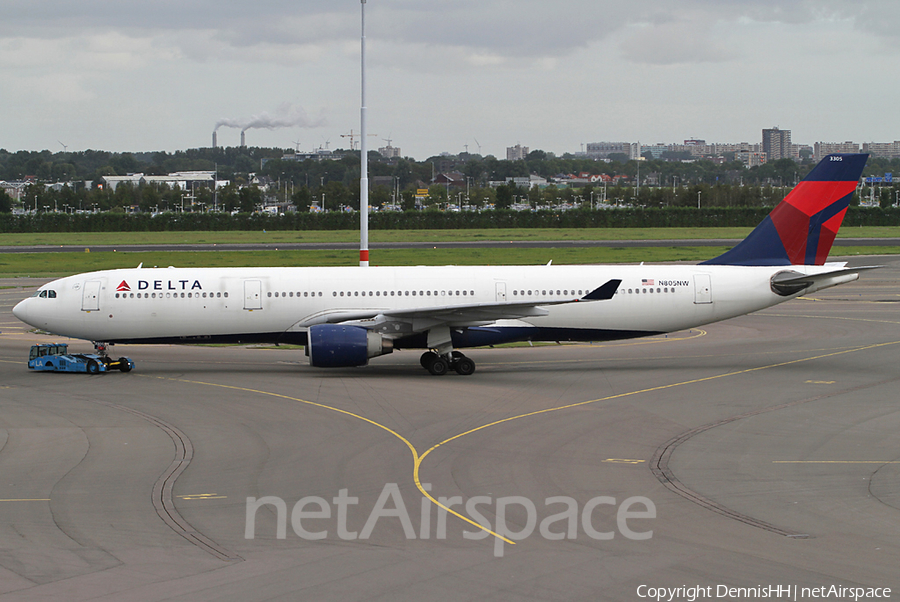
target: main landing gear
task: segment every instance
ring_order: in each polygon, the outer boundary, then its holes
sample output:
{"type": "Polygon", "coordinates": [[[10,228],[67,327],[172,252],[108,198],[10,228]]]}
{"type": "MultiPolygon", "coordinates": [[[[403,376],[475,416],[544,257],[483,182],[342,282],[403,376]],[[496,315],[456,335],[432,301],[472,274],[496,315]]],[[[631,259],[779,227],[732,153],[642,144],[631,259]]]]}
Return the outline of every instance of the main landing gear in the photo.
{"type": "Polygon", "coordinates": [[[432,351],[427,351],[421,356],[420,361],[421,365],[433,375],[445,375],[451,368],[461,375],[470,375],[474,373],[475,369],[475,362],[458,351],[453,351],[445,355],[440,355],[432,351]]]}

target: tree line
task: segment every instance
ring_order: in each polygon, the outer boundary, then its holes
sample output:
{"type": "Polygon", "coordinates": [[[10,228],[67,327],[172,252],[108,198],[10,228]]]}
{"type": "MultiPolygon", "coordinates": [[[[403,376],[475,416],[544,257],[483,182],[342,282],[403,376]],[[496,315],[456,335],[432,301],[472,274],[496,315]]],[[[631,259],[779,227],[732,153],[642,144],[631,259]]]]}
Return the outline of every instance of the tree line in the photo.
{"type": "MultiPolygon", "coordinates": [[[[534,208],[576,204],[596,206],[601,198],[610,203],[645,207],[696,207],[698,199],[701,207],[772,207],[812,168],[813,163],[783,159],[746,170],[740,163],[703,160],[689,162],[657,160],[630,161],[624,156],[608,162],[567,154],[560,157],[536,149],[523,160],[509,161],[481,155],[434,156],[422,162],[407,158],[388,160],[373,151],[369,154],[370,204],[377,207],[391,204],[408,211],[420,206],[442,208],[465,205],[500,208],[526,204],[534,208]],[[489,183],[533,174],[549,179],[564,174],[623,176],[629,185],[607,186],[595,184],[578,188],[562,185],[528,190],[509,184],[496,187],[489,183]],[[454,171],[464,174],[465,188],[429,185],[436,174],[454,171]],[[416,191],[427,186],[428,194],[417,199],[416,191]]],[[[268,200],[291,204],[303,213],[314,205],[325,210],[359,209],[360,152],[337,150],[331,160],[290,160],[291,152],[276,148],[218,147],[173,152],[117,153],[90,150],[75,152],[26,151],[10,152],[0,148],[0,179],[11,181],[33,176],[36,182],[26,188],[21,202],[27,211],[121,211],[135,207],[144,212],[221,210],[229,212],[253,212],[268,200]],[[117,186],[114,191],[97,187],[103,176],[136,173],[155,175],[194,170],[216,170],[219,179],[231,182],[217,191],[203,188],[190,195],[180,189],[163,185],[117,186]],[[261,179],[265,186],[253,186],[251,174],[261,179]],[[66,181],[59,190],[44,185],[66,181]]],[[[864,175],[900,172],[900,159],[870,158],[864,175]]],[[[896,202],[898,189],[887,186],[876,189],[876,200],[885,207],[896,202]]],[[[0,193],[0,212],[11,210],[12,200],[0,193]]]]}

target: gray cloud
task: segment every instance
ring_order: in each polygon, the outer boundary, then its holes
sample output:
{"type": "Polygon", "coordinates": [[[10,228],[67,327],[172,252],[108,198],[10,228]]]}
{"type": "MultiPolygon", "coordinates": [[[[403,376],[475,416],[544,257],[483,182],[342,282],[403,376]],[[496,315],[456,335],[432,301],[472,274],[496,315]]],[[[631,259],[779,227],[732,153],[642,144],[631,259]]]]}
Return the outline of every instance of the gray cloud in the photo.
{"type": "MultiPolygon", "coordinates": [[[[699,21],[704,27],[716,22],[735,23],[743,19],[791,24],[807,23],[819,19],[865,15],[867,26],[884,36],[896,37],[891,0],[867,0],[850,5],[836,0],[679,0],[640,0],[633,2],[577,0],[550,2],[543,0],[457,0],[445,4],[418,0],[369,0],[367,8],[371,36],[399,44],[411,44],[442,48],[466,48],[510,58],[561,57],[637,24],[651,27],[664,37],[676,29],[686,30],[699,21]]],[[[359,2],[322,2],[318,0],[259,0],[255,2],[215,2],[211,0],[137,2],[105,0],[86,0],[76,3],[66,0],[11,0],[0,30],[5,36],[58,37],[77,29],[114,29],[140,37],[182,31],[190,38],[190,32],[209,31],[221,45],[233,47],[322,45],[332,47],[358,39],[359,2]]],[[[682,60],[722,60],[722,53],[689,44],[680,51],[682,60]]],[[[628,50],[626,56],[638,61],[647,60],[643,52],[628,50]]]]}

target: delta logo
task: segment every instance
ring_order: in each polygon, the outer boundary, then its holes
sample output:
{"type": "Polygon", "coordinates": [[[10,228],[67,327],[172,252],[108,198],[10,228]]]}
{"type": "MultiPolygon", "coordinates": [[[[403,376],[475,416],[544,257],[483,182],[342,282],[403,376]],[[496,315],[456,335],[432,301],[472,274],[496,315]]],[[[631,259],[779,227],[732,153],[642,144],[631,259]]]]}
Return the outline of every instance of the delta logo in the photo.
{"type": "MultiPolygon", "coordinates": [[[[170,291],[183,290],[203,290],[202,286],[198,280],[188,280],[166,281],[158,280],[152,281],[138,280],[138,290],[152,290],[157,291],[166,290],[170,291]]],[[[127,281],[123,280],[116,288],[116,292],[131,292],[132,290],[127,281]]]]}

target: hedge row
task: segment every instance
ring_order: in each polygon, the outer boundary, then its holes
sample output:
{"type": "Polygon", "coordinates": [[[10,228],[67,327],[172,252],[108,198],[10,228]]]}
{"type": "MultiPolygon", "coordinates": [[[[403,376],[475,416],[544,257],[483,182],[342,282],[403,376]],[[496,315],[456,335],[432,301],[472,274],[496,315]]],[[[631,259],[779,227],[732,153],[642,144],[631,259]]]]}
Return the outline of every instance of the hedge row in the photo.
{"type": "MultiPolygon", "coordinates": [[[[715,208],[701,209],[669,207],[670,208],[520,212],[499,210],[476,213],[455,213],[431,211],[413,211],[370,214],[370,227],[374,229],[480,229],[503,228],[609,228],[690,227],[753,227],[763,220],[770,210],[765,208],[715,208]]],[[[85,232],[174,231],[349,230],[359,229],[359,218],[357,213],[295,213],[278,216],[259,214],[185,214],[167,213],[151,217],[147,214],[102,213],[73,215],[46,213],[34,215],[18,216],[0,213],[0,233],[85,232]]],[[[850,207],[844,221],[844,226],[900,226],[900,208],[870,208],[850,207]]]]}

